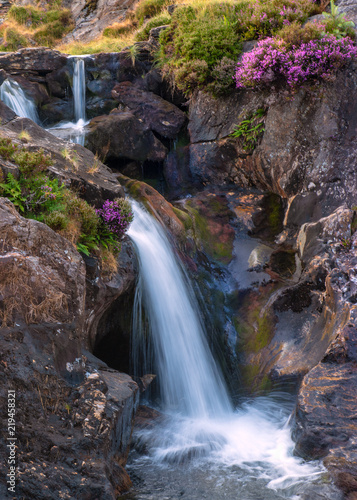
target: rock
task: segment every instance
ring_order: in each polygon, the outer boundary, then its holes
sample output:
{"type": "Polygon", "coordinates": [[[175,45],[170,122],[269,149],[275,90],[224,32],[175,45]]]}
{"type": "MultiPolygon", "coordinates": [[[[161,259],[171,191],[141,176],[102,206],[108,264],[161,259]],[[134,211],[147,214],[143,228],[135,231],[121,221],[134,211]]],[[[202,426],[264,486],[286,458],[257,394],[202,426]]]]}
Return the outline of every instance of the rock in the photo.
{"type": "Polygon", "coordinates": [[[23,76],[16,76],[12,78],[18,82],[21,87],[29,97],[33,99],[37,107],[49,102],[49,96],[44,85],[35,82],[31,82],[23,76]]]}
{"type": "Polygon", "coordinates": [[[336,0],[335,4],[338,6],[338,12],[341,14],[345,14],[345,16],[346,20],[354,22],[356,29],[357,23],[357,5],[355,0],[336,0]]]}
{"type": "MultiPolygon", "coordinates": [[[[87,294],[98,297],[97,312],[103,307],[103,299],[91,290],[92,283],[87,278],[83,259],[70,242],[40,222],[21,217],[9,200],[0,197],[0,276],[1,310],[0,348],[1,352],[0,373],[1,387],[0,392],[1,418],[7,418],[8,389],[15,391],[16,405],[16,437],[23,445],[16,448],[17,468],[16,495],[26,498],[53,499],[63,497],[113,500],[130,487],[131,481],[123,468],[127,457],[134,416],[139,400],[138,385],[127,375],[111,370],[81,346],[89,344],[88,329],[91,322],[85,300],[87,294]]],[[[107,308],[119,293],[124,291],[127,271],[123,257],[121,272],[104,286],[113,293],[106,293],[107,308]]],[[[0,462],[1,474],[8,474],[6,450],[4,450],[0,462]]]]}
{"type": "Polygon", "coordinates": [[[16,52],[0,53],[0,68],[4,69],[7,73],[14,74],[23,74],[29,71],[44,73],[49,73],[60,69],[67,64],[67,57],[63,54],[57,51],[47,48],[42,47],[38,48],[25,48],[21,49],[16,52]]]}
{"type": "Polygon", "coordinates": [[[56,124],[61,121],[65,121],[70,122],[73,118],[74,111],[72,103],[67,100],[63,99],[56,98],[52,98],[50,102],[42,106],[39,110],[39,116],[43,125],[48,126],[56,124]]]}
{"type": "MultiPolygon", "coordinates": [[[[2,135],[10,138],[15,143],[22,145],[18,135],[24,130],[29,133],[30,138],[25,147],[31,151],[38,151],[41,147],[45,153],[51,155],[54,164],[48,168],[50,173],[61,180],[67,185],[79,190],[82,196],[92,204],[98,206],[102,204],[105,199],[112,199],[119,196],[123,196],[123,191],[117,180],[113,175],[109,168],[104,165],[89,151],[83,147],[77,144],[68,143],[61,140],[26,118],[16,118],[0,127],[0,131],[2,135]]],[[[8,113],[5,108],[5,113],[8,113]]]]}
{"type": "Polygon", "coordinates": [[[354,215],[353,211],[344,207],[340,207],[332,214],[329,217],[323,218],[316,222],[303,224],[298,235],[297,242],[297,246],[300,257],[302,261],[307,262],[315,255],[321,254],[324,248],[327,244],[339,241],[346,242],[351,238],[351,228],[354,215]]]}
{"type": "Polygon", "coordinates": [[[64,38],[63,42],[66,43],[75,40],[81,40],[81,42],[87,42],[101,35],[104,28],[113,24],[113,20],[120,22],[125,19],[127,11],[134,6],[136,0],[96,0],[92,2],[84,0],[76,0],[71,2],[67,2],[72,11],[72,15],[76,23],[75,29],[64,38]]]}
{"type": "Polygon", "coordinates": [[[167,150],[147,127],[137,118],[131,112],[114,112],[107,116],[101,116],[93,119],[90,123],[90,129],[86,139],[88,148],[102,157],[106,157],[107,160],[115,160],[124,158],[139,161],[151,160],[154,161],[163,161],[167,155],[167,150]]]}
{"type": "Polygon", "coordinates": [[[344,202],[351,208],[354,203],[354,193],[357,188],[357,177],[354,167],[357,152],[353,138],[356,136],[355,103],[352,97],[357,83],[357,66],[355,62],[339,71],[333,83],[321,83],[320,93],[301,89],[292,96],[284,89],[279,92],[273,89],[268,92],[237,91],[228,97],[216,99],[203,92],[196,93],[191,100],[189,115],[189,129],[193,151],[193,158],[190,162],[190,166],[201,183],[232,182],[242,186],[253,185],[261,189],[272,191],[286,198],[305,192],[314,184],[318,200],[317,207],[325,217],[344,202]],[[233,149],[227,154],[227,138],[234,128],[243,118],[261,108],[266,109],[264,132],[260,142],[253,152],[243,155],[238,150],[235,155],[233,149]],[[210,169],[206,167],[206,157],[215,158],[210,169]],[[205,149],[203,154],[195,154],[195,148],[205,149]],[[222,160],[219,153],[222,148],[222,160]]]}
{"type": "Polygon", "coordinates": [[[21,322],[25,320],[29,323],[54,322],[72,325],[78,332],[78,339],[83,336],[83,315],[84,302],[85,271],[83,261],[75,249],[70,247],[69,242],[53,231],[49,227],[34,220],[22,218],[15,209],[11,202],[5,198],[1,198],[0,232],[3,243],[3,253],[1,257],[1,275],[0,280],[2,288],[2,327],[9,321],[11,323],[15,320],[14,313],[21,322]]]}
{"type": "Polygon", "coordinates": [[[130,179],[119,174],[118,177],[120,181],[126,188],[129,192],[131,196],[144,204],[147,209],[173,236],[179,240],[183,238],[185,234],[183,222],[179,218],[177,214],[179,212],[160,194],[153,188],[146,183],[130,179]]]}
{"type": "Polygon", "coordinates": [[[182,128],[186,120],[186,116],[182,111],[172,104],[166,101],[160,97],[150,92],[143,91],[129,82],[124,82],[115,86],[112,92],[112,97],[121,104],[129,109],[136,117],[144,122],[150,129],[164,137],[172,139],[175,138],[182,128]]]}

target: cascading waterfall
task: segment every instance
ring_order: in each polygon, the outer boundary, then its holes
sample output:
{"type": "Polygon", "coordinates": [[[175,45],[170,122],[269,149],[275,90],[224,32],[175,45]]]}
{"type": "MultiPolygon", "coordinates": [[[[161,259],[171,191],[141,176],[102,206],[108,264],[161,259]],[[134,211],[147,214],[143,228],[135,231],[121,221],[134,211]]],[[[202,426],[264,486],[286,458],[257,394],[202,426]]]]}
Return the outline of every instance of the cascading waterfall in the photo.
{"type": "Polygon", "coordinates": [[[74,100],[75,121],[78,125],[81,121],[83,126],[86,120],[86,90],[85,67],[85,59],[74,55],[73,60],[73,80],[72,89],[74,100]]]}
{"type": "MultiPolygon", "coordinates": [[[[135,216],[128,234],[135,243],[140,258],[140,279],[137,289],[137,311],[140,312],[141,308],[139,297],[143,297],[145,310],[148,317],[152,338],[154,343],[159,373],[161,392],[166,408],[173,409],[191,417],[223,416],[232,410],[224,384],[206,342],[193,291],[188,282],[174,255],[164,232],[158,224],[149,214],[142,210],[136,202],[132,202],[135,216]]],[[[141,319],[135,323],[140,328],[141,319]]]]}
{"type": "Polygon", "coordinates": [[[137,432],[136,439],[140,449],[145,449],[150,454],[149,458],[144,455],[136,456],[129,461],[129,469],[142,476],[142,485],[134,498],[140,499],[188,498],[193,500],[205,498],[248,499],[298,499],[300,491],[305,495],[321,477],[322,467],[319,463],[312,466],[293,456],[294,443],[291,438],[288,422],[292,406],[286,395],[280,395],[278,401],[272,397],[260,397],[233,410],[221,375],[207,344],[197,303],[192,288],[173,251],[163,228],[137,202],[132,201],[134,220],[128,232],[136,248],[139,261],[139,277],[134,314],[134,334],[137,342],[143,336],[142,323],[148,323],[155,353],[155,359],[162,397],[167,415],[165,422],[137,432]],[[171,469],[163,468],[163,464],[176,466],[174,477],[171,469]],[[142,308],[145,312],[146,322],[141,315],[142,308]],[[182,494],[188,489],[188,496],[182,494]],[[190,465],[184,468],[189,459],[190,465]],[[175,496],[167,497],[168,492],[175,496]]]}
{"type": "Polygon", "coordinates": [[[84,146],[85,138],[85,127],[88,123],[86,120],[86,85],[85,62],[85,58],[88,56],[70,56],[67,58],[73,61],[73,73],[72,90],[74,105],[74,122],[62,122],[48,129],[52,133],[58,137],[84,146]]]}
{"type": "Polygon", "coordinates": [[[0,87],[0,97],[3,102],[15,112],[18,116],[28,118],[35,122],[35,123],[40,124],[40,120],[38,114],[34,101],[29,97],[25,93],[19,84],[15,80],[6,79],[0,87]]]}

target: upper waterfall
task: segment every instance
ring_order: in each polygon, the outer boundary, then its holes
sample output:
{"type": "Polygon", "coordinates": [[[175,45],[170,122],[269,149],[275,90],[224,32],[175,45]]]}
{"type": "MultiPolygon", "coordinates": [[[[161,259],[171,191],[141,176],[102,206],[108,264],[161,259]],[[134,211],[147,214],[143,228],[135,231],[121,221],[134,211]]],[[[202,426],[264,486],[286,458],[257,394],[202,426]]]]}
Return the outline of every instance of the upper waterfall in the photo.
{"type": "Polygon", "coordinates": [[[0,87],[0,97],[3,102],[15,112],[18,116],[28,118],[35,122],[35,123],[40,124],[40,120],[38,114],[35,103],[34,103],[33,99],[27,96],[19,84],[15,80],[6,79],[0,87]]]}
{"type": "MultiPolygon", "coordinates": [[[[128,232],[136,247],[140,263],[140,278],[137,289],[138,297],[142,297],[150,328],[153,343],[154,343],[162,397],[167,409],[174,409],[188,416],[200,418],[224,415],[233,412],[221,374],[216,365],[207,343],[194,293],[188,279],[175,256],[164,230],[157,221],[141,208],[139,204],[133,201],[134,220],[128,232]]],[[[137,321],[138,329],[143,322],[137,321]]],[[[141,309],[140,299],[137,309],[141,309]]]]}
{"type": "Polygon", "coordinates": [[[86,90],[85,67],[85,61],[83,57],[77,56],[72,57],[73,61],[73,80],[72,89],[74,101],[74,106],[75,120],[78,124],[79,121],[86,122],[86,90]]]}

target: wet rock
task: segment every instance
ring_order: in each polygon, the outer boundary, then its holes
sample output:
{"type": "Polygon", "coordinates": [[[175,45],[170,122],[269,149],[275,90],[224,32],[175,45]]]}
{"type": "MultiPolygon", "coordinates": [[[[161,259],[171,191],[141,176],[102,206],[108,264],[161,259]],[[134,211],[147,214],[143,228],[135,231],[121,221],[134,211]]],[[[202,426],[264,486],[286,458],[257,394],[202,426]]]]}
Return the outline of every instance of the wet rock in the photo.
{"type": "Polygon", "coordinates": [[[118,101],[122,105],[127,107],[136,117],[144,122],[150,129],[164,137],[172,139],[175,138],[182,128],[186,120],[186,116],[182,111],[172,104],[166,101],[160,97],[150,92],[143,91],[129,82],[124,82],[115,86],[112,92],[112,97],[118,101]]]}
{"type": "MultiPolygon", "coordinates": [[[[151,214],[177,238],[180,240],[184,237],[185,233],[184,223],[182,221],[178,216],[179,213],[181,215],[180,210],[175,209],[168,201],[152,187],[145,183],[127,178],[119,174],[118,177],[120,181],[134,198],[143,203],[144,205],[151,214]]],[[[183,218],[186,214],[182,214],[183,218]]]]}
{"type": "Polygon", "coordinates": [[[130,112],[114,112],[107,116],[101,116],[93,119],[90,124],[90,129],[87,138],[87,147],[101,157],[105,157],[109,160],[123,159],[122,158],[140,161],[150,160],[155,161],[162,161],[166,158],[167,151],[160,141],[155,137],[151,130],[130,112]]]}
{"type": "Polygon", "coordinates": [[[314,255],[321,254],[328,243],[329,244],[338,241],[346,241],[351,238],[351,228],[353,217],[353,211],[344,207],[340,207],[333,213],[329,216],[321,219],[314,223],[307,223],[302,226],[298,235],[297,242],[297,247],[300,257],[304,262],[308,262],[314,255]]]}

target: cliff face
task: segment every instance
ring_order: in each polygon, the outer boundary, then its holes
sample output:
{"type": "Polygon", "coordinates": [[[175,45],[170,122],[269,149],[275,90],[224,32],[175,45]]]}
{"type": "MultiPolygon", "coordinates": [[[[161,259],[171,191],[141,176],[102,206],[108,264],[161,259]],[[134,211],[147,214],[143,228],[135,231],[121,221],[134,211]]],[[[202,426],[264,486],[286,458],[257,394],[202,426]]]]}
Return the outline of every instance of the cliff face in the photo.
{"type": "MultiPolygon", "coordinates": [[[[56,233],[43,223],[21,217],[9,199],[0,198],[0,274],[1,302],[0,306],[1,328],[0,343],[1,413],[4,423],[7,418],[8,391],[14,391],[16,404],[16,457],[18,469],[16,493],[26,498],[103,498],[112,499],[131,484],[124,469],[139,392],[137,384],[127,375],[111,369],[85,349],[93,349],[96,340],[98,323],[109,307],[135,283],[135,271],[133,265],[133,250],[128,242],[123,243],[122,251],[118,258],[119,272],[105,278],[96,259],[83,259],[71,242],[56,233]]],[[[88,173],[95,157],[89,151],[78,146],[76,168],[60,154],[67,145],[29,120],[16,117],[12,111],[2,104],[0,112],[2,117],[0,134],[21,145],[20,132],[27,131],[29,139],[26,146],[29,150],[41,148],[54,159],[49,174],[58,178],[67,185],[77,189],[93,203],[103,203],[104,199],[121,196],[122,188],[109,169],[98,162],[96,171],[88,173]]],[[[16,177],[19,173],[16,164],[2,158],[0,167],[4,175],[10,172],[16,177]]],[[[4,479],[8,472],[6,450],[2,449],[1,474],[4,479]]],[[[1,498],[8,498],[7,484],[1,483],[1,498]]],[[[2,431],[5,440],[8,436],[4,427],[2,431]]]]}

